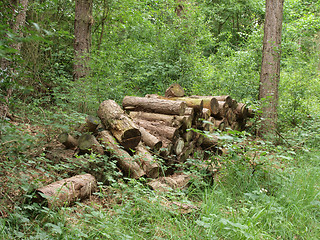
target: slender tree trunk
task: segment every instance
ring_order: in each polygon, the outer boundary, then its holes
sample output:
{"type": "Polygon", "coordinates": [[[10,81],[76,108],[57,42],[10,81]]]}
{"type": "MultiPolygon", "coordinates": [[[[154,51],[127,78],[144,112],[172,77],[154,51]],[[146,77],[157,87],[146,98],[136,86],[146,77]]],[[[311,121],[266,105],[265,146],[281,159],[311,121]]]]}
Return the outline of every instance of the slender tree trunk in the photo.
{"type": "MultiPolygon", "coordinates": [[[[13,34],[14,32],[18,38],[23,38],[23,32],[22,30],[25,24],[26,19],[26,15],[28,4],[28,0],[9,0],[9,4],[13,12],[10,26],[12,27],[13,34]]],[[[0,59],[1,71],[5,72],[5,75],[10,76],[10,82],[5,94],[7,95],[4,98],[6,102],[0,102],[0,118],[8,116],[8,117],[12,116],[9,113],[9,100],[12,95],[13,91],[12,85],[15,80],[16,67],[14,66],[15,62],[2,58],[4,59],[0,59]]],[[[18,56],[20,53],[22,42],[20,41],[16,41],[10,46],[17,51],[14,53],[18,56]]]]}
{"type": "Polygon", "coordinates": [[[91,46],[91,30],[93,22],[92,13],[92,4],[93,0],[76,0],[75,7],[75,35],[74,48],[75,52],[74,65],[74,80],[78,80],[78,79],[86,77],[89,73],[89,68],[88,64],[89,60],[89,54],[91,46]]]}
{"type": "Polygon", "coordinates": [[[278,85],[280,77],[280,68],[281,46],[282,16],[283,18],[283,6],[284,0],[266,0],[266,13],[264,29],[263,50],[261,71],[260,78],[259,98],[262,102],[261,126],[258,131],[260,136],[265,136],[269,134],[274,134],[276,129],[277,117],[278,93],[278,85]]]}

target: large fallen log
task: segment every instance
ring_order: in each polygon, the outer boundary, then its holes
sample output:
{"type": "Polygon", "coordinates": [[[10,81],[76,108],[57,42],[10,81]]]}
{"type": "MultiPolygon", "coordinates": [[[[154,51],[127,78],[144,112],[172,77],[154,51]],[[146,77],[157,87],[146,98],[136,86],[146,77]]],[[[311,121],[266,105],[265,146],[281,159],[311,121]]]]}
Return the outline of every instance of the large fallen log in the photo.
{"type": "Polygon", "coordinates": [[[146,174],[145,173],[140,167],[136,161],[130,156],[128,152],[127,152],[121,148],[119,146],[114,138],[110,133],[110,132],[106,130],[104,131],[99,132],[98,137],[102,145],[106,146],[106,151],[110,152],[115,159],[116,159],[118,167],[124,172],[124,175],[133,178],[137,178],[141,177],[146,174]]]}
{"type": "Polygon", "coordinates": [[[78,145],[78,141],[71,135],[66,132],[61,133],[58,137],[58,141],[64,145],[67,149],[71,149],[76,147],[78,145]]]}
{"type": "Polygon", "coordinates": [[[186,106],[186,103],[182,101],[174,101],[162,99],[154,98],[140,97],[126,96],[123,100],[122,105],[125,110],[135,111],[139,111],[152,112],[165,114],[172,115],[184,115],[185,110],[186,106]]]}
{"type": "Polygon", "coordinates": [[[122,146],[126,149],[134,149],[139,143],[141,139],[141,134],[137,127],[134,123],[124,112],[121,108],[115,101],[111,100],[106,100],[101,103],[98,110],[98,115],[106,129],[109,129],[113,135],[122,146]]]}
{"type": "Polygon", "coordinates": [[[73,177],[65,179],[55,182],[43,187],[37,189],[36,192],[35,197],[33,200],[34,202],[41,203],[50,208],[54,207],[67,206],[74,202],[78,200],[82,200],[89,197],[92,193],[96,191],[97,187],[96,179],[92,175],[88,174],[82,175],[77,175],[73,177]]]}

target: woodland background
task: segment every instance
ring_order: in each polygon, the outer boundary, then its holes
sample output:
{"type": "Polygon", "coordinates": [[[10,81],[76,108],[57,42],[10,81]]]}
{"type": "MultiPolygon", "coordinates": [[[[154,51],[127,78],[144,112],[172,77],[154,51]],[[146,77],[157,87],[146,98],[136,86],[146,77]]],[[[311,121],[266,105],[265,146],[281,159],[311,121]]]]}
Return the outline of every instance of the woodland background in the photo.
{"type": "MultiPolygon", "coordinates": [[[[224,165],[221,175],[214,184],[196,180],[190,189],[183,191],[172,191],[169,196],[158,196],[144,186],[142,181],[119,182],[113,171],[115,166],[111,164],[106,172],[113,183],[112,188],[102,186],[94,205],[86,204],[58,210],[44,209],[28,203],[30,191],[46,182],[69,176],[70,172],[77,173],[74,163],[55,165],[49,162],[41,153],[46,144],[52,142],[60,131],[68,131],[84,120],[86,114],[96,115],[99,104],[106,99],[113,99],[120,103],[125,95],[138,96],[154,93],[162,95],[171,83],[178,82],[185,90],[187,95],[228,95],[258,111],[261,104],[258,100],[265,15],[265,0],[191,0],[187,1],[161,0],[92,0],[92,36],[88,67],[91,71],[83,78],[74,80],[74,36],[75,2],[60,0],[47,1],[39,0],[27,0],[26,20],[20,34],[13,30],[15,12],[11,8],[16,1],[0,1],[0,58],[9,64],[0,71],[0,101],[8,106],[15,119],[1,118],[0,133],[0,175],[1,179],[0,236],[9,239],[93,239],[98,238],[125,239],[320,239],[320,193],[319,122],[320,102],[320,1],[285,0],[284,6],[282,34],[277,136],[270,140],[255,139],[255,128],[249,128],[246,132],[234,133],[232,140],[226,138],[233,154],[218,158],[224,165]],[[164,197],[183,202],[198,202],[202,209],[186,216],[171,209],[163,209],[162,202],[164,197]],[[235,146],[240,137],[250,141],[247,154],[235,146]],[[17,52],[17,43],[21,48],[17,52]]],[[[90,156],[97,161],[105,161],[97,156],[90,156]]]]}

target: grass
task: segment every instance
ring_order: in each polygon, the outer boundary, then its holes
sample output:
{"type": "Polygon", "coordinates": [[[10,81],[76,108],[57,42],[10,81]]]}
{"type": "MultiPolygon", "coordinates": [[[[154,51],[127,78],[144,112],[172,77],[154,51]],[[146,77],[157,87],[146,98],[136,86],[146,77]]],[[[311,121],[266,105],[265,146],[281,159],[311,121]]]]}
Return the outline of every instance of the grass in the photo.
{"type": "MultiPolygon", "coordinates": [[[[275,146],[271,143],[256,141],[245,142],[245,147],[241,147],[237,144],[230,144],[229,154],[215,159],[221,163],[221,168],[213,183],[206,182],[195,169],[193,173],[198,175],[188,189],[176,190],[166,193],[155,192],[146,187],[144,180],[122,180],[118,178],[109,186],[100,185],[100,190],[90,200],[60,209],[48,209],[28,201],[31,197],[30,190],[62,177],[67,177],[68,172],[76,173],[76,166],[66,162],[59,171],[55,170],[56,164],[50,161],[43,156],[35,158],[30,148],[41,145],[41,141],[48,136],[44,134],[35,135],[31,129],[28,134],[21,135],[22,129],[12,125],[3,125],[2,129],[11,132],[11,137],[2,142],[13,145],[10,149],[1,144],[0,176],[1,180],[0,210],[3,216],[0,220],[0,239],[237,239],[320,239],[320,152],[308,147],[309,151],[296,151],[284,146],[275,146]],[[187,210],[180,208],[176,202],[194,207],[187,210]]],[[[85,165],[80,171],[87,170],[85,165]]]]}

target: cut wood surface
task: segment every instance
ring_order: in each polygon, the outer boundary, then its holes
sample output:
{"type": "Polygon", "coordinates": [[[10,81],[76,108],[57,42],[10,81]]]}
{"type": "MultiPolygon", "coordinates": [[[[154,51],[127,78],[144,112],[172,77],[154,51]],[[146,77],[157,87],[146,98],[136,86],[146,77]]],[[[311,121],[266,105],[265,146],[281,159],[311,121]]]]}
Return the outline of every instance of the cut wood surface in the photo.
{"type": "Polygon", "coordinates": [[[89,154],[93,152],[98,154],[103,155],[104,153],[103,147],[100,144],[94,136],[90,133],[86,133],[82,135],[81,135],[78,141],[78,147],[80,151],[81,155],[82,154],[88,153],[89,154]]]}
{"type": "Polygon", "coordinates": [[[165,97],[183,97],[185,94],[185,92],[183,88],[177,83],[173,83],[165,92],[165,97]]]}
{"type": "Polygon", "coordinates": [[[232,100],[233,100],[229,95],[226,95],[222,96],[211,96],[217,99],[218,101],[222,101],[227,102],[225,103],[229,106],[232,106],[232,100]]]}
{"type": "Polygon", "coordinates": [[[180,137],[181,138],[178,138],[175,142],[173,147],[173,151],[177,156],[180,155],[184,148],[185,144],[185,143],[184,139],[180,137]]]}
{"type": "Polygon", "coordinates": [[[100,123],[100,119],[96,118],[97,117],[91,116],[90,115],[86,117],[86,122],[80,126],[81,127],[77,130],[80,132],[87,132],[96,133],[97,127],[98,127],[100,123]]]}
{"type": "Polygon", "coordinates": [[[50,208],[55,207],[67,206],[74,202],[78,200],[82,200],[89,197],[92,193],[96,191],[97,187],[96,179],[92,175],[88,174],[82,175],[77,175],[73,177],[65,179],[55,182],[43,187],[36,189],[36,197],[34,200],[35,202],[42,203],[50,208]]]}
{"type": "Polygon", "coordinates": [[[218,114],[219,110],[219,106],[218,101],[215,97],[211,96],[204,96],[192,95],[191,98],[202,99],[203,101],[203,107],[206,108],[211,109],[209,110],[213,113],[211,114],[218,114]]]}
{"type": "Polygon", "coordinates": [[[135,123],[141,127],[142,127],[149,131],[153,134],[162,136],[170,140],[171,140],[175,139],[178,135],[178,128],[176,128],[164,125],[160,123],[147,121],[145,120],[137,119],[136,118],[135,123]]]}
{"type": "Polygon", "coordinates": [[[126,149],[132,149],[136,147],[139,143],[141,139],[141,134],[137,127],[134,123],[124,112],[121,108],[115,101],[111,100],[106,100],[101,103],[98,110],[98,115],[103,123],[107,129],[111,131],[113,135],[122,146],[126,149]]]}
{"type": "Polygon", "coordinates": [[[141,162],[140,165],[145,172],[147,176],[147,177],[154,178],[158,178],[161,172],[161,168],[154,157],[142,143],[141,143],[136,147],[135,154],[135,158],[136,158],[141,162]]]}
{"type": "Polygon", "coordinates": [[[243,119],[247,118],[248,114],[248,107],[247,109],[246,104],[240,103],[238,103],[236,110],[235,108],[235,112],[236,114],[238,119],[243,119]]]}
{"type": "Polygon", "coordinates": [[[133,178],[137,178],[141,177],[146,174],[145,173],[129,154],[128,152],[118,146],[118,144],[114,138],[109,131],[105,130],[100,132],[99,131],[98,138],[101,142],[101,144],[105,146],[107,151],[110,152],[117,161],[117,164],[119,168],[123,171],[126,176],[133,178]]]}
{"type": "Polygon", "coordinates": [[[78,142],[73,136],[66,132],[62,133],[58,136],[58,141],[64,145],[67,149],[71,149],[76,147],[78,144],[78,142]]]}
{"type": "Polygon", "coordinates": [[[154,98],[141,97],[125,96],[122,103],[124,109],[126,110],[135,111],[139,111],[152,112],[165,114],[172,115],[184,115],[185,110],[186,106],[186,103],[182,101],[174,101],[162,99],[154,98]]]}

